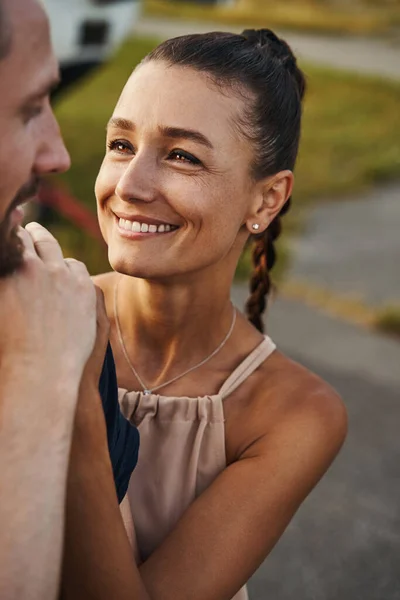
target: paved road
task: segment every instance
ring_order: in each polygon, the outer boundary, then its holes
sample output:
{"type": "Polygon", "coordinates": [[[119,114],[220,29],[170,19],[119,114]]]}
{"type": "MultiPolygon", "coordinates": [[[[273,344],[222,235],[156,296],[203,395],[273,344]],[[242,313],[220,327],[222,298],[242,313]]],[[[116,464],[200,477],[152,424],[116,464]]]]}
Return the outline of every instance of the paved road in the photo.
{"type": "MultiPolygon", "coordinates": [[[[289,42],[299,58],[316,63],[338,68],[342,68],[375,75],[382,77],[400,79],[400,43],[368,38],[336,37],[297,33],[289,31],[280,31],[281,35],[289,42]]],[[[226,30],[239,32],[244,28],[237,26],[224,26],[220,24],[180,21],[142,17],[135,25],[135,31],[141,35],[152,36],[160,39],[164,39],[188,33],[199,33],[214,30],[226,30]]],[[[260,22],[260,27],[264,24],[260,22]]]]}
{"type": "MultiPolygon", "coordinates": [[[[276,548],[249,583],[250,600],[400,600],[400,446],[399,439],[400,409],[400,343],[320,314],[296,302],[279,299],[270,310],[268,330],[280,349],[324,378],[340,392],[348,407],[350,427],[349,437],[340,455],[326,476],[302,506],[276,548]]],[[[243,287],[236,287],[233,292],[234,302],[241,307],[247,292],[243,287]]]]}
{"type": "Polygon", "coordinates": [[[300,238],[292,240],[292,260],[288,278],[298,279],[343,295],[349,294],[368,305],[374,306],[385,305],[389,303],[400,305],[400,278],[399,274],[400,254],[400,184],[391,184],[372,191],[359,198],[342,199],[320,204],[309,211],[305,227],[300,238]]]}

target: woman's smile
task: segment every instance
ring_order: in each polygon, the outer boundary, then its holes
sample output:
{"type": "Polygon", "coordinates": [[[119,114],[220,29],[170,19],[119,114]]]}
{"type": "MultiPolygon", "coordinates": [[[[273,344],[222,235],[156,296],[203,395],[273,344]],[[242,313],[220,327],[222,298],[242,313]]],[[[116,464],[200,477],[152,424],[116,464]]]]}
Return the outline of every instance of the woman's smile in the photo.
{"type": "Polygon", "coordinates": [[[171,223],[142,216],[139,215],[125,218],[115,214],[115,219],[117,226],[118,233],[125,238],[135,240],[140,240],[173,233],[180,227],[171,223]]]}

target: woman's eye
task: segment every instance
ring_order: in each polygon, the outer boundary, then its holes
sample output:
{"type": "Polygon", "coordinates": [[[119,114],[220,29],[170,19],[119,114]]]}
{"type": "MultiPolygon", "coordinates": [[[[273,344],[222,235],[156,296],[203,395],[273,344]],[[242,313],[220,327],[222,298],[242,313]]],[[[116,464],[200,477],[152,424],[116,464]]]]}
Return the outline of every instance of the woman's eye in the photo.
{"type": "Polygon", "coordinates": [[[172,159],[182,163],[187,163],[196,165],[200,165],[201,161],[192,155],[184,151],[180,150],[173,150],[169,155],[172,159]]]}
{"type": "Polygon", "coordinates": [[[114,151],[121,154],[126,154],[133,151],[131,145],[126,142],[119,140],[114,140],[109,142],[108,142],[107,146],[110,151],[114,151]]]}

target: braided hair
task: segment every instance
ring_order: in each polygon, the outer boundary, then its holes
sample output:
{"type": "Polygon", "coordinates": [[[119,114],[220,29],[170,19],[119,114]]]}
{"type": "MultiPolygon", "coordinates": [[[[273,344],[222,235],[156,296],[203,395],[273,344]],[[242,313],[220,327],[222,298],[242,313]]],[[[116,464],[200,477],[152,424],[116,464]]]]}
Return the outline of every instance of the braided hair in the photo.
{"type": "MultiPolygon", "coordinates": [[[[294,170],[300,137],[302,105],[306,85],[304,75],[297,65],[296,59],[287,43],[268,29],[244,30],[241,35],[219,32],[181,36],[163,42],[142,61],[160,60],[172,65],[190,67],[207,75],[214,84],[223,88],[229,86],[233,93],[238,93],[245,99],[243,113],[237,125],[241,132],[253,145],[254,157],[251,166],[251,175],[256,182],[286,169],[294,170]]],[[[276,260],[275,241],[281,233],[281,218],[290,208],[290,198],[280,212],[269,225],[265,232],[252,236],[254,246],[252,255],[254,269],[250,282],[250,296],[246,305],[246,315],[258,330],[263,331],[263,315],[271,289],[270,272],[276,260]]]]}
{"type": "Polygon", "coordinates": [[[264,332],[264,327],[262,317],[267,305],[267,300],[272,287],[269,273],[273,267],[276,261],[276,252],[274,242],[279,236],[282,230],[281,217],[288,212],[291,202],[290,198],[275,218],[271,222],[266,230],[257,236],[253,236],[252,260],[253,264],[253,272],[250,279],[250,295],[246,303],[246,314],[249,320],[260,332],[264,332]]]}

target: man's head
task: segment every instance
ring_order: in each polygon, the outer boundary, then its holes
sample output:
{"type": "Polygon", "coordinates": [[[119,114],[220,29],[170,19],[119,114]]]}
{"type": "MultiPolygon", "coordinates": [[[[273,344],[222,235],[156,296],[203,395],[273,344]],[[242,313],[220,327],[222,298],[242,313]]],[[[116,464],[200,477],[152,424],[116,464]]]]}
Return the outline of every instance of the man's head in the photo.
{"type": "Polygon", "coordinates": [[[16,231],[21,218],[17,207],[36,196],[39,180],[45,174],[65,171],[69,166],[69,157],[62,140],[59,129],[50,105],[50,92],[57,83],[59,75],[57,62],[51,47],[49,27],[46,15],[37,0],[0,0],[0,184],[0,277],[9,274],[22,262],[22,249],[16,231]]]}

